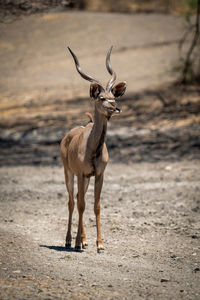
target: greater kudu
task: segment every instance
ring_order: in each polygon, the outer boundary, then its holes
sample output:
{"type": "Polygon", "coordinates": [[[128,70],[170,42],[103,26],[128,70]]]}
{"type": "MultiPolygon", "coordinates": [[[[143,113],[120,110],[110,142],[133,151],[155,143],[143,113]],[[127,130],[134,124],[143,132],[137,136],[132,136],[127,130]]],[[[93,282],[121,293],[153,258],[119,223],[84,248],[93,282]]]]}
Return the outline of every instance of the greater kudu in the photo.
{"type": "Polygon", "coordinates": [[[122,82],[115,85],[114,84],[116,80],[116,74],[112,69],[110,63],[110,58],[112,47],[108,51],[106,59],[106,67],[111,76],[105,90],[99,81],[86,74],[81,70],[78,59],[69,47],[68,48],[74,60],[77,71],[83,78],[91,82],[90,89],[90,96],[94,102],[94,117],[91,117],[91,121],[85,127],[79,126],[69,131],[69,133],[65,136],[61,142],[61,155],[64,167],[66,185],[69,196],[68,209],[69,207],[69,215],[68,228],[65,247],[70,248],[72,239],[71,232],[72,215],[74,208],[74,175],[76,175],[78,184],[77,204],[79,216],[78,228],[75,245],[76,250],[81,250],[81,243],[83,249],[87,247],[86,236],[84,229],[83,216],[85,208],[85,202],[84,198],[88,187],[89,181],[91,176],[95,176],[94,199],[95,197],[94,210],[96,216],[97,236],[97,251],[100,252],[104,250],[102,242],[100,224],[100,197],[103,181],[104,171],[109,158],[107,148],[105,143],[105,139],[107,128],[107,123],[113,114],[119,114],[121,111],[117,104],[115,99],[123,95],[126,89],[126,83],[122,82]]]}

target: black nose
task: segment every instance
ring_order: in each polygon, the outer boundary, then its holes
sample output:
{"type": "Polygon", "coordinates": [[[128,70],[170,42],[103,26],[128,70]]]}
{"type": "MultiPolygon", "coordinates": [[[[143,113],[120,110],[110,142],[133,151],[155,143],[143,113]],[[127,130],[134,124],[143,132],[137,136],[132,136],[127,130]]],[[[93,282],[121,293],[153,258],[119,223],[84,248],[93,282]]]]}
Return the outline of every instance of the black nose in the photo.
{"type": "Polygon", "coordinates": [[[117,110],[120,114],[121,110],[119,107],[118,107],[116,107],[116,112],[117,110]]]}

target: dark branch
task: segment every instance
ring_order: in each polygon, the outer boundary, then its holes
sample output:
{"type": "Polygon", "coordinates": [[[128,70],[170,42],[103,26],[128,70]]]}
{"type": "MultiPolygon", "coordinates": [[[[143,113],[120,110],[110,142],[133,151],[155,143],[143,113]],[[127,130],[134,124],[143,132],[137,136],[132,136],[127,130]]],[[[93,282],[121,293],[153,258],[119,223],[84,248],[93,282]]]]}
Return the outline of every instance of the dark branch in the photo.
{"type": "Polygon", "coordinates": [[[200,16],[200,0],[197,0],[197,11],[196,15],[195,30],[194,37],[191,45],[187,54],[183,71],[183,76],[182,83],[185,84],[187,80],[187,75],[188,71],[191,61],[191,56],[193,51],[197,44],[199,37],[200,32],[199,28],[200,20],[199,22],[200,16]]]}

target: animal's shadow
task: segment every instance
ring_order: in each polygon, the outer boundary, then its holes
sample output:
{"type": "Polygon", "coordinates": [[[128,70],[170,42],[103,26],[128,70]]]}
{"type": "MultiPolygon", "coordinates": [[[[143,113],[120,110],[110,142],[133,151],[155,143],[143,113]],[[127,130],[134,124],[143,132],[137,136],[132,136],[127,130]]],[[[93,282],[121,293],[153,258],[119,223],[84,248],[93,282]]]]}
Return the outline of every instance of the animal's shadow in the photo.
{"type": "Polygon", "coordinates": [[[40,245],[40,247],[47,248],[51,250],[62,252],[76,252],[80,253],[85,252],[81,249],[77,250],[77,249],[70,247],[72,248],[67,248],[63,246],[55,246],[51,245],[53,246],[45,245],[40,245]]]}

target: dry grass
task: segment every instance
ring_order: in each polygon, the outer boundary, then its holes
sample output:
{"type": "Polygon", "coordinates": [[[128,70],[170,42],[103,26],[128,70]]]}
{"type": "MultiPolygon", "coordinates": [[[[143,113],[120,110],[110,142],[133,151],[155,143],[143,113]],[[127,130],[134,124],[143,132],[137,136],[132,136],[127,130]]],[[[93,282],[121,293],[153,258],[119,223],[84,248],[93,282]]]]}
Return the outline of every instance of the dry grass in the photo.
{"type": "Polygon", "coordinates": [[[126,12],[133,13],[144,12],[148,13],[155,12],[167,13],[178,14],[184,14],[188,9],[188,4],[183,0],[176,1],[168,0],[123,0],[125,1],[119,0],[115,1],[111,0],[86,0],[85,3],[85,9],[88,10],[92,11],[113,12],[126,12]]]}

